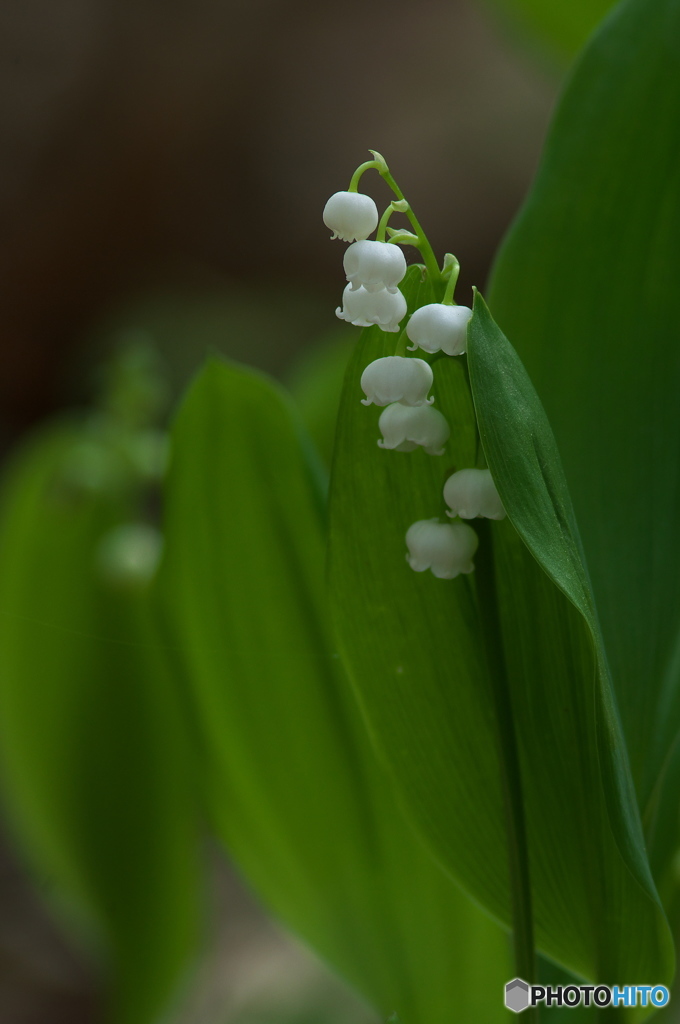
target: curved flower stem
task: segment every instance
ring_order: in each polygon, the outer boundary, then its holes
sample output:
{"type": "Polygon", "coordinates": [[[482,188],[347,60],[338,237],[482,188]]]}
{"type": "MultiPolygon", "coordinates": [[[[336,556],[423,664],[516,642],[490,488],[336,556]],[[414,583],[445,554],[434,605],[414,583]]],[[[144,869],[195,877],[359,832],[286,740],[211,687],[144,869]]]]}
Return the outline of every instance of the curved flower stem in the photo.
{"type": "Polygon", "coordinates": [[[395,204],[391,202],[384,212],[379,222],[376,234],[376,241],[385,242],[387,227],[390,217],[396,210],[395,204]]]}
{"type": "MultiPolygon", "coordinates": [[[[422,255],[426,267],[433,284],[441,282],[441,273],[433,250],[418,220],[409,205],[405,213],[411,224],[418,239],[417,246],[422,255]]],[[[405,200],[404,195],[386,166],[378,168],[380,174],[395,194],[398,200],[405,200]]]]}
{"type": "MultiPolygon", "coordinates": [[[[417,239],[413,244],[418,248],[421,253],[429,275],[433,284],[439,284],[442,280],[442,275],[434,253],[428,239],[408,203],[404,211],[412,226],[417,239]]],[[[376,151],[370,150],[375,159],[367,161],[359,166],[352,176],[348,191],[357,192],[361,177],[367,170],[376,169],[395,194],[398,200],[406,202],[404,195],[391,174],[384,158],[376,151]]],[[[382,237],[378,236],[378,240],[384,240],[384,231],[382,237]]]]}
{"type": "MultiPolygon", "coordinates": [[[[475,524],[480,538],[475,571],[479,611],[492,688],[498,739],[506,822],[513,929],[513,943],[516,975],[531,985],[536,983],[536,965],[529,860],[519,752],[511,698],[503,650],[502,634],[497,602],[492,532],[488,520],[481,519],[475,524]]],[[[538,1007],[529,1010],[531,1022],[538,1022],[538,1007]]]]}
{"type": "Polygon", "coordinates": [[[360,180],[362,176],[367,170],[372,169],[380,170],[384,165],[384,161],[380,161],[376,159],[361,164],[355,171],[351,179],[348,191],[351,192],[357,192],[360,180]]]}
{"type": "Polygon", "coordinates": [[[444,296],[442,300],[442,304],[447,305],[454,305],[456,304],[453,297],[460,270],[460,265],[457,259],[453,258],[449,263],[450,267],[450,275],[448,279],[444,296]]]}

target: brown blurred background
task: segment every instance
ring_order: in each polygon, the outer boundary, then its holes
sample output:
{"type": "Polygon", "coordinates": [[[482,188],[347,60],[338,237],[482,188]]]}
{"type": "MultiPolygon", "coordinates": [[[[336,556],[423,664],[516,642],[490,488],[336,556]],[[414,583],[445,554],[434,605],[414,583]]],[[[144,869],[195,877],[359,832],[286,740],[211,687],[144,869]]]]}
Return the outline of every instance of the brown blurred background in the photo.
{"type": "MultiPolygon", "coordinates": [[[[302,352],[338,327],[334,314],[344,283],[340,243],[331,244],[320,217],[327,196],[348,186],[350,174],[374,147],[384,154],[439,253],[452,250],[463,264],[458,299],[469,303],[471,284],[483,286],[494,251],[523,196],[535,168],[558,80],[506,37],[492,9],[474,0],[437,0],[331,4],[294,0],[3,0],[0,4],[0,125],[3,174],[0,183],[0,445],[5,449],[37,421],[86,395],[91,370],[107,349],[131,331],[147,331],[168,357],[177,390],[210,347],[283,376],[302,352]]],[[[204,1024],[284,1021],[355,1024],[372,1019],[310,958],[265,919],[225,867],[215,867],[213,938],[193,993],[177,1019],[204,1024]]],[[[96,972],[64,937],[5,840],[0,858],[0,1021],[4,1024],[88,1024],[101,1018],[96,972]]],[[[390,197],[377,176],[366,175],[363,183],[379,202],[390,197]]]]}

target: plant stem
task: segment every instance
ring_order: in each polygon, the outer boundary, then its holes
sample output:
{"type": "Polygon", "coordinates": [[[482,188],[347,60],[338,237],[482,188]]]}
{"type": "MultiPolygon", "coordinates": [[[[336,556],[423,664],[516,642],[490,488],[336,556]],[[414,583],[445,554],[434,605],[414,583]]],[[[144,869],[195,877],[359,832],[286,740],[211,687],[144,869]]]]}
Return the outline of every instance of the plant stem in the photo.
{"type": "Polygon", "coordinates": [[[348,191],[355,192],[358,190],[359,183],[362,176],[367,170],[372,169],[380,170],[382,164],[376,160],[372,160],[361,164],[355,171],[350,182],[348,191]]]}
{"type": "Polygon", "coordinates": [[[460,263],[456,260],[451,263],[449,279],[447,283],[444,296],[442,300],[442,304],[447,305],[455,305],[453,297],[460,270],[460,263]]]}
{"type": "Polygon", "coordinates": [[[387,225],[392,214],[395,212],[393,204],[390,204],[383,214],[378,225],[376,236],[376,241],[386,242],[385,241],[387,225]]]}
{"type": "MultiPolygon", "coordinates": [[[[418,238],[418,243],[417,247],[422,254],[424,262],[433,284],[441,281],[441,272],[432,248],[418,220],[409,205],[406,214],[418,238]]],[[[406,198],[391,174],[386,168],[378,171],[400,201],[406,198]]]]}
{"type": "MultiPolygon", "coordinates": [[[[529,861],[519,752],[502,642],[501,628],[497,602],[492,533],[489,521],[480,518],[475,525],[481,542],[475,559],[476,567],[475,574],[481,623],[490,674],[498,733],[506,821],[513,929],[513,943],[516,975],[531,985],[536,983],[536,965],[529,861]]],[[[529,1020],[538,1021],[538,1007],[529,1010],[529,1020]]]]}

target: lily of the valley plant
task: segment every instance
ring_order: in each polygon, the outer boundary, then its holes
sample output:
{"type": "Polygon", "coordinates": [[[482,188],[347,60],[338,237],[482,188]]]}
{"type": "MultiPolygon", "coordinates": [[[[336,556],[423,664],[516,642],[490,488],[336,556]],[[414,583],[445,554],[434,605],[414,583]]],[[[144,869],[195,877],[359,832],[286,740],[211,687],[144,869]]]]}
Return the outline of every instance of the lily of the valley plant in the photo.
{"type": "MultiPolygon", "coordinates": [[[[146,354],[122,359],[95,414],[49,426],[18,454],[6,473],[0,513],[0,752],[7,805],[35,868],[72,904],[107,958],[115,1024],[152,1024],[164,1015],[200,946],[206,820],[270,911],[348,981],[381,1018],[408,1024],[494,1024],[508,1019],[503,987],[514,978],[546,988],[635,986],[636,993],[672,986],[679,915],[680,787],[680,338],[676,299],[680,264],[680,0],[624,0],[587,45],[560,103],[535,185],[499,253],[486,292],[455,302],[458,260],[435,252],[382,156],[374,152],[327,202],[323,215],[347,279],[337,315],[356,342],[342,377],[330,359],[291,394],[249,369],[212,357],[183,398],[168,439],[163,433],[158,377],[146,354]],[[313,444],[328,436],[331,417],[335,449],[324,465],[313,444]],[[384,209],[362,190],[371,179],[384,209]]],[[[564,1009],[574,1023],[601,1012],[633,1023],[657,1012],[655,1002],[636,997],[624,1005],[564,1009]]],[[[673,1020],[674,996],[656,1019],[673,1020]]]]}

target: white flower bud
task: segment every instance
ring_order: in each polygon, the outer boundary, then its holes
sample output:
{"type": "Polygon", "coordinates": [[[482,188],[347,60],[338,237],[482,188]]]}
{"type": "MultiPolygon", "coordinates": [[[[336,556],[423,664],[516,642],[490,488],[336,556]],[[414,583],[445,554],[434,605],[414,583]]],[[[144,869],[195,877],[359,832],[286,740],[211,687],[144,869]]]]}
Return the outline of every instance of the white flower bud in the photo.
{"type": "Polygon", "coordinates": [[[444,488],[444,498],[451,511],[447,515],[469,519],[481,517],[497,520],[503,519],[506,514],[489,470],[469,468],[454,473],[446,482],[444,488]]]}
{"type": "Polygon", "coordinates": [[[407,267],[403,252],[397,244],[368,240],[354,242],[344,253],[343,264],[347,279],[355,289],[362,285],[370,293],[386,287],[389,292],[396,292],[398,285],[405,275],[407,267]]]}
{"type": "Polygon", "coordinates": [[[406,300],[398,289],[393,292],[383,288],[378,291],[368,291],[362,287],[355,288],[349,283],[343,293],[343,306],[336,309],[336,315],[340,318],[360,327],[368,327],[376,324],[385,332],[397,332],[401,321],[407,312],[406,300]]]}
{"type": "Polygon", "coordinates": [[[106,582],[115,587],[129,588],[142,587],[149,583],[156,571],[162,554],[163,538],[159,531],[150,525],[143,523],[131,523],[118,526],[105,534],[97,550],[97,565],[101,575],[106,582]]]}
{"type": "Polygon", "coordinates": [[[377,359],[367,366],[361,377],[361,386],[367,397],[361,400],[364,405],[386,406],[398,402],[408,406],[431,405],[435,398],[426,398],[433,381],[433,374],[430,366],[424,360],[399,356],[389,356],[377,359]]]}
{"type": "Polygon", "coordinates": [[[374,231],[377,226],[379,218],[376,205],[372,198],[362,193],[342,191],[331,196],[324,207],[323,218],[325,225],[333,231],[332,238],[338,238],[344,241],[364,240],[374,231]]]}
{"type": "Polygon", "coordinates": [[[426,453],[435,456],[444,454],[444,446],[450,435],[450,428],[444,416],[429,405],[409,406],[397,402],[386,407],[380,416],[379,426],[384,438],[377,442],[380,447],[403,452],[413,451],[419,446],[423,447],[426,453]]]}
{"type": "Polygon", "coordinates": [[[471,573],[474,569],[472,558],[478,546],[478,537],[472,528],[462,523],[442,524],[436,519],[422,520],[411,525],[406,534],[406,542],[409,552],[406,558],[411,568],[418,573],[430,569],[435,577],[451,580],[461,574],[471,573]]]}
{"type": "Polygon", "coordinates": [[[467,324],[473,314],[471,309],[462,305],[450,306],[439,303],[433,303],[417,309],[410,318],[406,328],[407,335],[413,343],[409,350],[413,351],[419,348],[430,353],[441,351],[452,356],[463,354],[466,350],[467,338],[467,324]]]}

